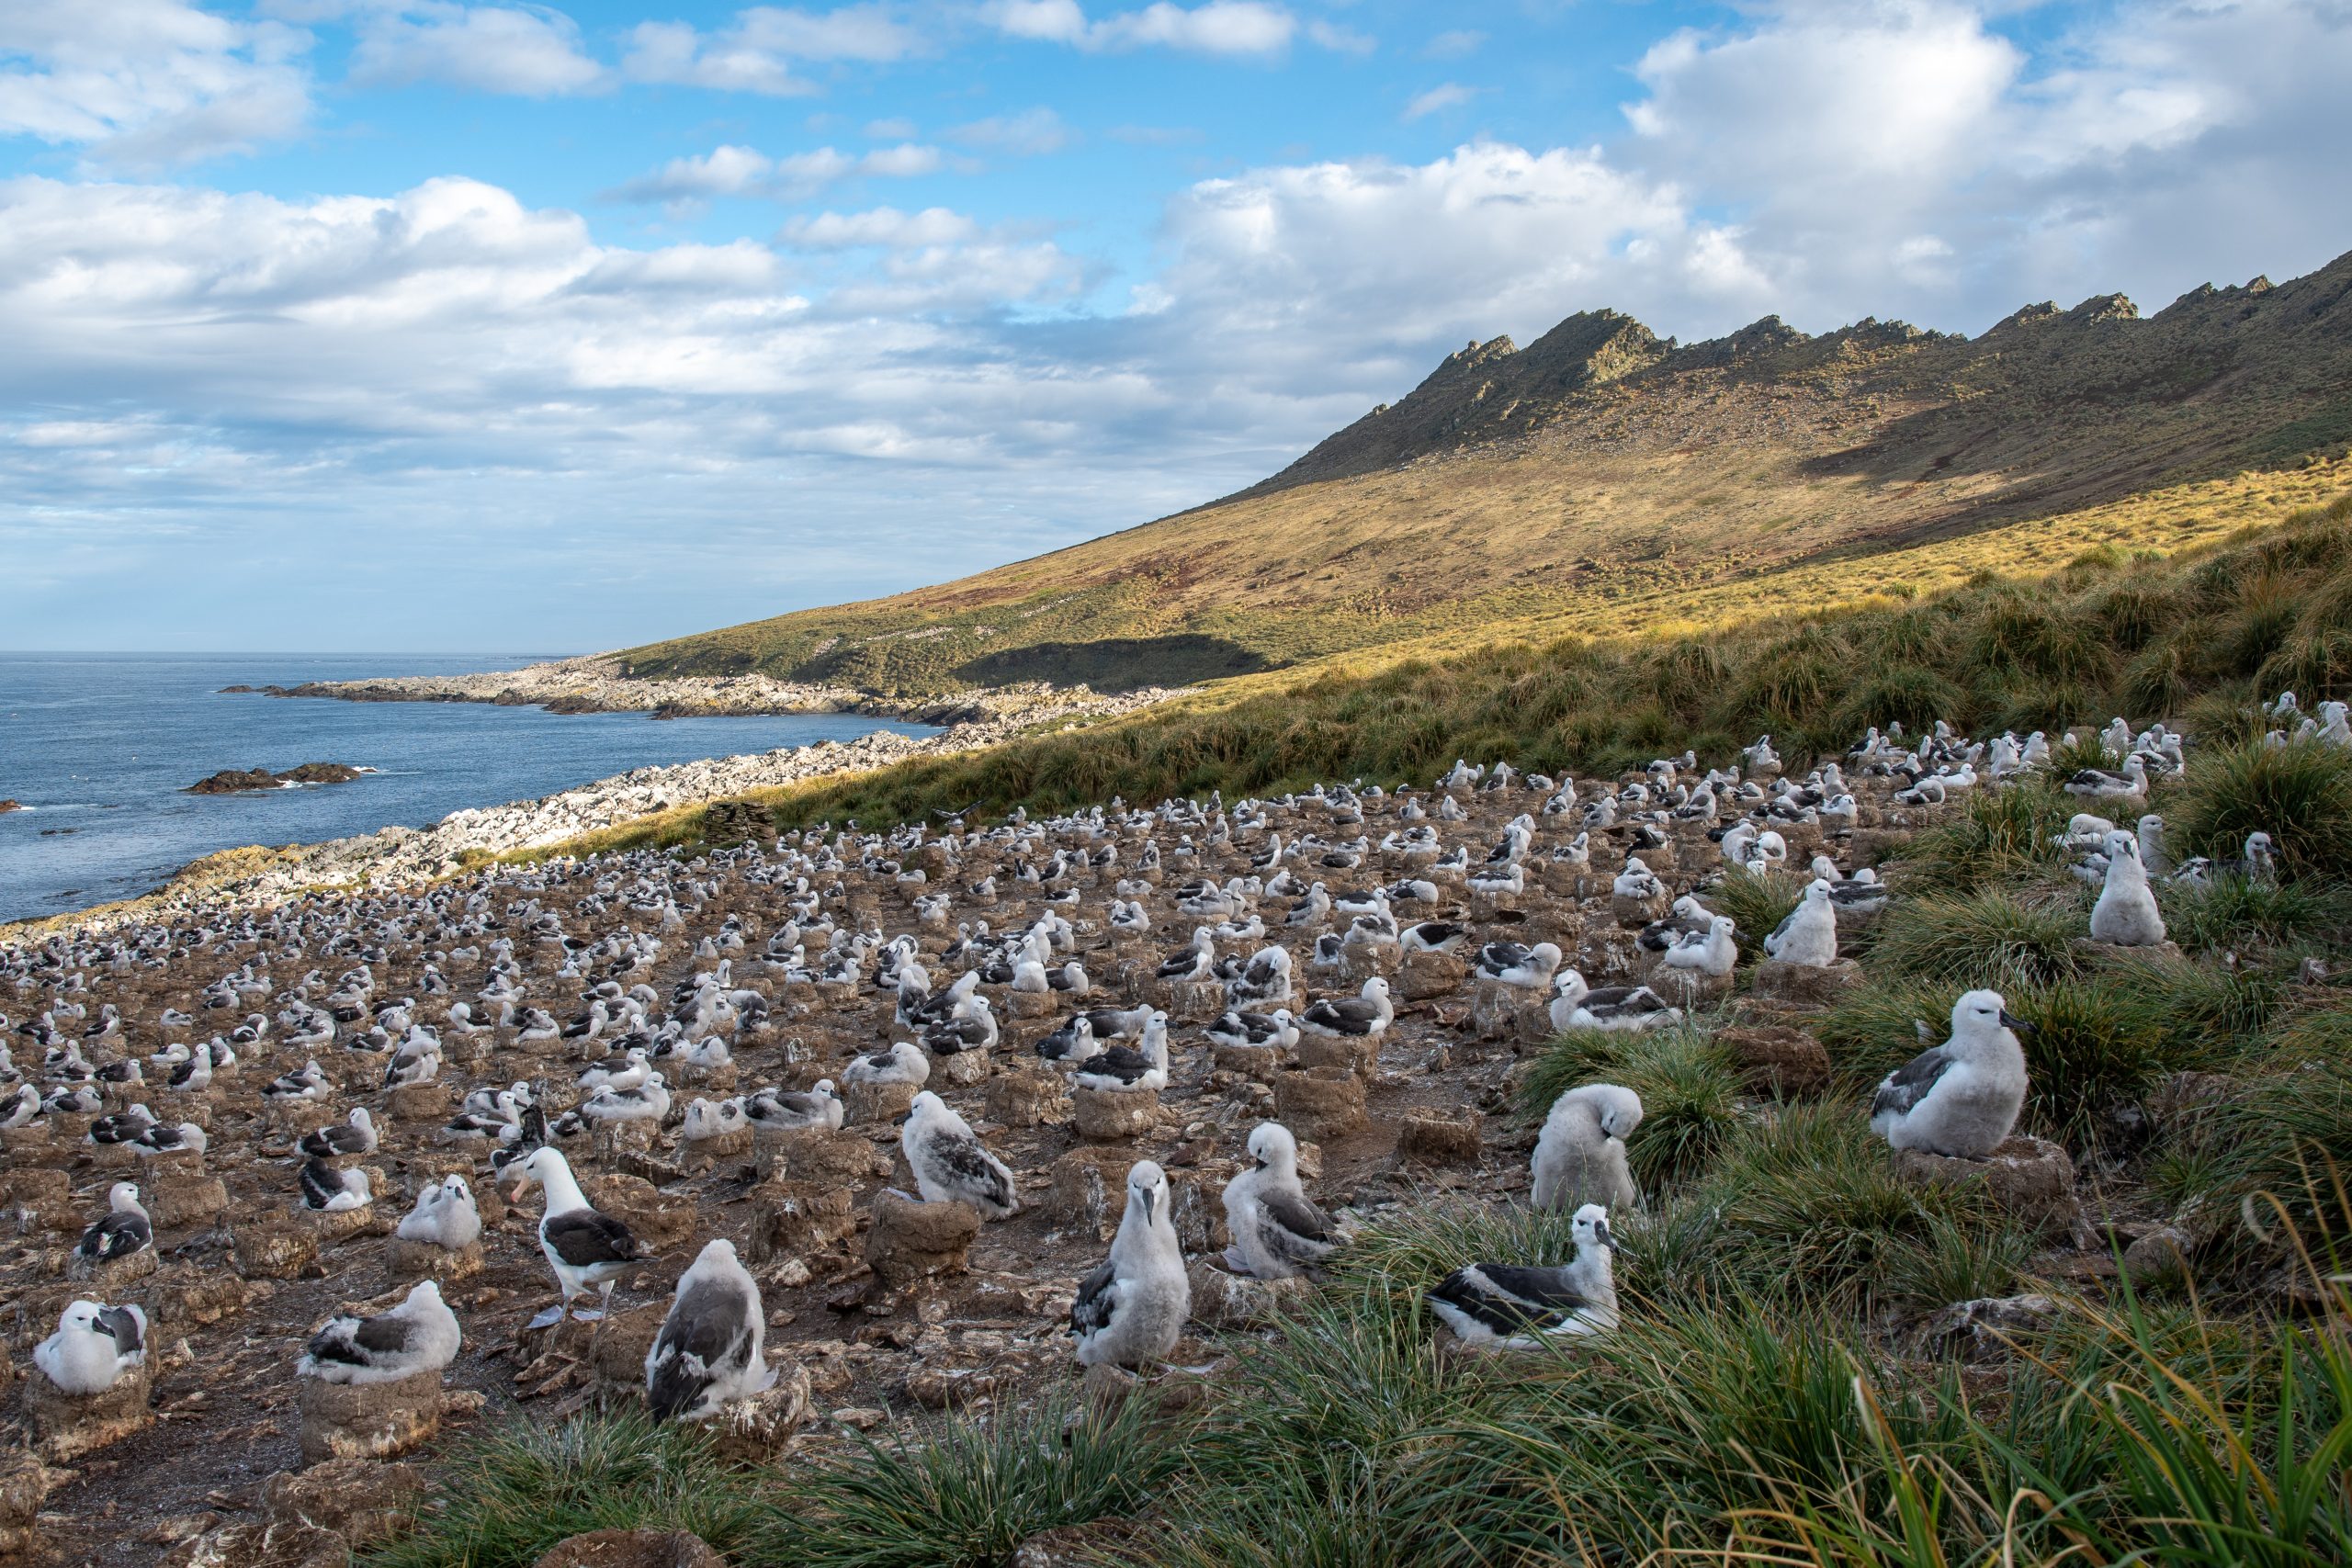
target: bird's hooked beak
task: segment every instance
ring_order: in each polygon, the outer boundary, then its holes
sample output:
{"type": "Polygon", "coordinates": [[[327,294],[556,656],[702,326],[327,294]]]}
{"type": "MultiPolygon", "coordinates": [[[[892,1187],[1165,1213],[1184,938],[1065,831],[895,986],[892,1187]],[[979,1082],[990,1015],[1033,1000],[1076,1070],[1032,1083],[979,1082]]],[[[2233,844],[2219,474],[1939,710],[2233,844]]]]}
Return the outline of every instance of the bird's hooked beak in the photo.
{"type": "Polygon", "coordinates": [[[2004,1027],[2020,1034],[2029,1035],[2038,1032],[2038,1026],[2033,1023],[2018,1018],[2002,1010],[1999,1014],[1999,1021],[2004,1027]]]}
{"type": "Polygon", "coordinates": [[[1138,1190],[1148,1224],[1152,1223],[1156,1217],[1156,1209],[1158,1195],[1157,1190],[1147,1187],[1138,1190]]]}

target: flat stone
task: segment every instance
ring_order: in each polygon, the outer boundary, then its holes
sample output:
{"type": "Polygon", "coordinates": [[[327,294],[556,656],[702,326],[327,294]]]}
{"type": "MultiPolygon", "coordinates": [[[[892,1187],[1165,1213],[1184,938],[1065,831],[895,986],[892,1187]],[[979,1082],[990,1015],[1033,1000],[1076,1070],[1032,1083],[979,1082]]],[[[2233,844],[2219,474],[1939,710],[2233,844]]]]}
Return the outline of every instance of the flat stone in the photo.
{"type": "Polygon", "coordinates": [[[1915,1149],[1895,1152],[1894,1166],[1899,1177],[1926,1185],[1982,1184],[1997,1206],[2021,1221],[2045,1230],[2077,1231],[2083,1221],[2075,1195],[2073,1161],[2063,1147],[2041,1139],[2015,1134],[1982,1160],[1951,1157],[1915,1149]]]}
{"type": "Polygon", "coordinates": [[[699,1537],[685,1531],[668,1531],[645,1529],[611,1529],[567,1538],[538,1558],[531,1568],[727,1568],[726,1559],[699,1537]]]}

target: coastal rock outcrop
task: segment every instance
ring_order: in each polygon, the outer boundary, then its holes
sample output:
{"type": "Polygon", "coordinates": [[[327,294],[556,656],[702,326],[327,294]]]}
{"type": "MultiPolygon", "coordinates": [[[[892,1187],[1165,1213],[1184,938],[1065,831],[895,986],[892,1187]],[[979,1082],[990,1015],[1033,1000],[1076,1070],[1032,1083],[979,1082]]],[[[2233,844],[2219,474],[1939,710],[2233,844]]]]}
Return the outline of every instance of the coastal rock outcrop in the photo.
{"type": "Polygon", "coordinates": [[[300,785],[345,783],[359,778],[367,770],[339,762],[308,761],[284,773],[274,773],[266,768],[223,770],[188,787],[186,793],[211,795],[257,792],[300,785]]]}

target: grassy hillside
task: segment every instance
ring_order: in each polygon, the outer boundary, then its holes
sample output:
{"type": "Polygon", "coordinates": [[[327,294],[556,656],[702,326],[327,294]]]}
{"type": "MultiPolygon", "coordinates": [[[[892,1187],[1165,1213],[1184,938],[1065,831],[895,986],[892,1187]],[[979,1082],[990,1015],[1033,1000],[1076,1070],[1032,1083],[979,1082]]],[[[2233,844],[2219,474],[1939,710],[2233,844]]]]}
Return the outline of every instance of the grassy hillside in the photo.
{"type": "MultiPolygon", "coordinates": [[[[2042,573],[2008,576],[1973,567],[1957,585],[1922,593],[1908,585],[1963,570],[1946,544],[1900,554],[1897,578],[1847,581],[1848,600],[1833,607],[1632,638],[1504,639],[1443,657],[1387,650],[1325,660],[1310,671],[1254,675],[1128,717],[1038,733],[996,748],[810,783],[755,797],[781,822],[892,821],[978,804],[983,814],[1223,791],[1231,798],[1351,777],[1425,783],[1460,756],[1550,771],[1609,771],[1693,745],[1712,763],[1767,730],[1789,757],[1843,748],[1871,722],[2057,729],[2120,714],[2185,719],[2196,734],[2233,733],[2251,697],[2291,687],[2308,703],[2352,695],[2352,492],[2278,521],[2231,532],[2211,520],[2184,515],[2180,529],[2213,538],[2170,558],[2131,555],[2113,543],[2096,544],[2042,573]]],[[[617,828],[573,849],[691,841],[703,836],[703,807],[617,828]]]]}
{"type": "Polygon", "coordinates": [[[1283,473],[1221,502],[962,581],[888,599],[801,613],[628,651],[633,674],[764,672],[903,695],[1038,678],[1110,689],[1259,673],[1360,649],[1416,642],[1440,652],[1490,636],[1633,631],[1763,597],[1783,609],[1848,595],[1860,562],[1910,581],[1923,547],[1950,547],[1940,561],[2018,570],[2032,538],[2069,554],[2102,540],[2169,552],[2230,524],[2227,509],[2310,499],[2352,435],[2352,256],[2294,284],[2195,292],[2145,321],[2120,298],[2026,310],[1973,341],[1872,321],[1813,339],[1769,320],[1724,340],[1681,347],[1610,312],[1577,316],[1521,352],[1502,339],[1456,354],[1411,395],[1335,434],[1283,473]]]}

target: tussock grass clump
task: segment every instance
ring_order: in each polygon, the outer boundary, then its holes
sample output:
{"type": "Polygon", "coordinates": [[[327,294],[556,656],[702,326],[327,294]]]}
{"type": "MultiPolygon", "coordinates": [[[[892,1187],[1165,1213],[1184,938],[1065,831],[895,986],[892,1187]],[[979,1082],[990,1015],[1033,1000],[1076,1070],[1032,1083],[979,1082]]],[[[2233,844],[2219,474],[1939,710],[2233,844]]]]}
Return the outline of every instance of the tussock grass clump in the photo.
{"type": "Polygon", "coordinates": [[[520,1419],[502,1422],[463,1446],[443,1467],[440,1491],[410,1532],[368,1556],[370,1568],[528,1568],[550,1547],[569,1536],[606,1529],[635,1528],[691,1530],[730,1556],[754,1542],[769,1512],[754,1479],[720,1464],[694,1428],[655,1424],[640,1408],[578,1416],[552,1427],[520,1419]]]}
{"type": "Polygon", "coordinates": [[[2168,936],[2184,949],[2206,953],[2234,952],[2256,946],[2292,946],[2327,942],[2352,931],[2352,896],[2342,886],[2312,879],[2269,881],[2223,874],[2203,885],[2163,882],[2155,889],[2168,936]]]}
{"type": "Polygon", "coordinates": [[[1762,941],[1797,907],[1811,878],[1790,872],[1773,871],[1759,875],[1730,871],[1705,896],[1705,903],[1717,913],[1735,919],[1735,936],[1743,963],[1754,963],[1762,956],[1762,941]]]}
{"type": "Polygon", "coordinates": [[[1940,984],[1958,991],[1984,987],[2003,989],[2041,985],[2075,976],[2080,972],[2079,951],[2074,943],[2086,927],[2080,898],[2028,897],[2003,891],[1986,891],[1964,896],[1929,896],[1900,902],[1883,918],[1872,950],[1873,965],[1884,973],[1940,984]]]}
{"type": "Polygon", "coordinates": [[[1955,818],[1917,835],[1901,863],[1907,890],[1939,889],[1960,894],[2050,871],[2061,864],[2064,855],[2053,841],[2075,812],[2074,801],[2047,779],[2021,781],[1998,789],[1973,791],[1955,818]]]}
{"type": "MultiPolygon", "coordinates": [[[[2194,994],[2175,967],[2136,966],[2126,972],[2105,972],[2009,987],[2002,991],[2010,1012],[2038,1027],[2021,1038],[2030,1082],[2020,1127],[2079,1150],[2110,1134],[2119,1114],[2141,1101],[2165,1076],[2197,1059],[2204,1046],[2169,1008],[2177,997],[2194,994]]],[[[1916,1023],[1924,1021],[1932,1043],[1947,1038],[1951,1006],[1968,983],[1911,979],[1877,982],[1850,994],[1821,1020],[1817,1031],[1849,1092],[1858,1097],[1924,1047],[1916,1023]]]]}
{"type": "Polygon", "coordinates": [[[2288,870],[2298,874],[2352,881],[2352,750],[2313,739],[2272,747],[2256,742],[2200,751],[2192,767],[2179,807],[2168,816],[2168,823],[2191,853],[2234,857],[2242,852],[2246,837],[2256,831],[2269,832],[2288,870]]]}
{"type": "Polygon", "coordinates": [[[1688,1179],[1707,1167],[1739,1122],[1739,1077],[1728,1054],[1702,1027],[1688,1023],[1626,1033],[1578,1029],[1560,1037],[1535,1061],[1520,1088],[1520,1108],[1527,1117],[1540,1122],[1560,1093],[1583,1084],[1607,1081],[1631,1089],[1642,1098],[1644,1120],[1627,1143],[1628,1162],[1637,1181],[1646,1189],[1688,1179]]]}
{"type": "Polygon", "coordinates": [[[753,1535],[753,1546],[768,1561],[822,1568],[993,1568],[1033,1535],[1085,1525],[1136,1509],[1172,1468],[1175,1457],[1147,1427],[1140,1401],[1112,1415],[1072,1421],[1070,1405],[1053,1400],[1032,1411],[944,1423],[918,1440],[867,1441],[858,1455],[827,1461],[797,1475],[780,1495],[773,1522],[753,1535]]]}

